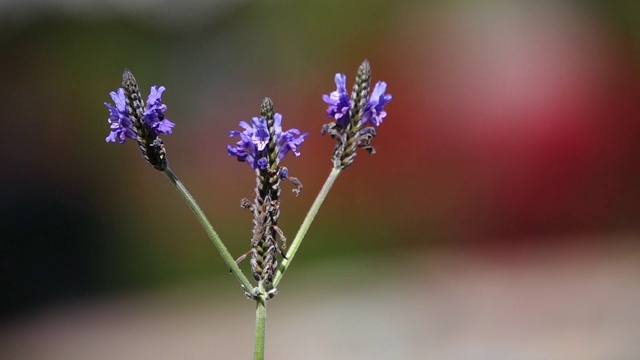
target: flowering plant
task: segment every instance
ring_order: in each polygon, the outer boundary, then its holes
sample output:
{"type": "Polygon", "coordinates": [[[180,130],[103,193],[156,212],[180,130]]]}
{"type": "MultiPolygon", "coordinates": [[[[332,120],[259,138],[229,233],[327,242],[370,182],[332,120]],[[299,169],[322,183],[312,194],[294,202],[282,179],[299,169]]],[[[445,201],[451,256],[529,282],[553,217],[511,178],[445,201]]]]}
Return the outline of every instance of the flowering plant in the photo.
{"type": "Polygon", "coordinates": [[[145,160],[156,169],[164,173],[176,187],[200,222],[211,241],[240,283],[245,295],[256,302],[256,335],[254,359],[264,359],[264,350],[267,301],[277,295],[277,287],[295,255],[307,231],[339,174],[354,162],[357,148],[363,148],[371,154],[376,153],[371,143],[376,135],[376,129],[387,115],[385,106],[393,97],[385,93],[387,84],[381,81],[377,83],[371,92],[371,71],[369,63],[365,60],[359,67],[351,94],[346,91],[346,75],[339,73],[335,75],[336,90],[322,97],[327,106],[326,115],[333,120],[322,127],[322,134],[329,134],[336,142],[332,156],[333,167],[287,251],[284,231],[279,227],[281,182],[286,179],[291,182],[297,195],[302,191],[302,184],[297,178],[290,176],[288,169],[280,164],[288,153],[300,156],[300,148],[309,134],[296,129],[282,130],[282,114],[274,112],[274,104],[270,98],[265,98],[262,103],[259,116],[252,119],[251,124],[241,120],[239,124],[242,130],[230,130],[230,137],[240,137],[235,146],[227,145],[227,153],[241,162],[247,163],[256,175],[255,200],[241,199],[241,206],[253,214],[253,227],[249,251],[234,260],[224,244],[193,197],[169,167],[163,140],[159,136],[171,134],[175,124],[165,117],[167,107],[161,100],[165,87],[152,86],[145,105],[135,78],[129,70],[124,70],[122,87],[110,93],[113,103],[105,103],[109,111],[110,132],[105,141],[123,144],[128,139],[135,140],[145,160]],[[257,284],[252,284],[237,265],[250,255],[251,274],[257,284]]]}

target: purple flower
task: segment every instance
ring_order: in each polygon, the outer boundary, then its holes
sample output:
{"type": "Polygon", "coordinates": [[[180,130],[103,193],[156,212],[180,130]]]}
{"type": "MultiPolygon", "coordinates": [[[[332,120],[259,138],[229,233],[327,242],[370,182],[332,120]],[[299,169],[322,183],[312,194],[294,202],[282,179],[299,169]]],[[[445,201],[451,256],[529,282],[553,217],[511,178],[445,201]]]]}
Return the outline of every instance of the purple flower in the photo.
{"type": "Polygon", "coordinates": [[[144,120],[146,124],[153,132],[155,136],[162,134],[172,134],[172,129],[175,125],[174,123],[165,118],[164,113],[168,107],[160,101],[165,88],[163,85],[156,89],[156,86],[152,86],[147,101],[146,110],[144,114],[144,120]]]}
{"type": "Polygon", "coordinates": [[[289,130],[285,132],[282,132],[282,125],[281,127],[282,118],[281,114],[275,112],[274,117],[274,121],[275,135],[277,139],[277,145],[279,149],[278,157],[281,161],[290,150],[296,157],[300,155],[298,148],[304,141],[305,137],[310,133],[301,134],[300,130],[294,128],[289,130]]]}
{"type": "Polygon", "coordinates": [[[365,106],[361,122],[364,126],[368,122],[375,126],[379,126],[387,114],[384,110],[385,105],[392,100],[392,95],[388,94],[384,94],[387,85],[386,82],[380,81],[376,83],[376,84],[367,104],[365,106]]]}
{"type": "Polygon", "coordinates": [[[346,75],[339,73],[335,74],[335,81],[337,89],[328,95],[323,95],[323,101],[329,105],[326,111],[328,117],[334,118],[339,126],[346,127],[350,120],[349,117],[349,111],[351,104],[349,95],[346,89],[346,75]]]}
{"type": "MultiPolygon", "coordinates": [[[[268,160],[269,156],[267,144],[271,141],[267,122],[265,118],[261,117],[260,118],[254,117],[251,125],[242,120],[239,125],[245,130],[241,131],[234,130],[229,132],[231,137],[240,135],[240,139],[235,146],[227,145],[228,155],[236,157],[238,161],[246,162],[254,169],[266,169],[269,165],[268,160]]],[[[275,112],[274,117],[274,132],[276,139],[276,146],[278,150],[278,159],[282,160],[290,150],[297,156],[301,155],[298,150],[308,133],[301,135],[299,129],[291,129],[283,132],[281,124],[282,120],[281,114],[275,112]]]]}
{"type": "Polygon", "coordinates": [[[110,114],[108,121],[111,125],[111,133],[105,138],[106,142],[113,142],[117,141],[121,144],[125,142],[126,138],[135,139],[137,138],[134,128],[133,122],[127,110],[125,96],[123,88],[119,88],[116,92],[111,92],[110,94],[115,105],[115,106],[110,103],[105,102],[104,104],[108,107],[110,114]]]}
{"type": "Polygon", "coordinates": [[[229,132],[231,137],[236,136],[240,136],[240,140],[237,142],[235,147],[227,145],[228,155],[237,157],[237,161],[246,162],[254,169],[260,168],[265,170],[267,163],[261,159],[265,157],[264,151],[269,139],[269,135],[265,118],[260,118],[254,117],[252,120],[253,126],[243,121],[238,124],[245,130],[241,131],[233,130],[229,132]]]}

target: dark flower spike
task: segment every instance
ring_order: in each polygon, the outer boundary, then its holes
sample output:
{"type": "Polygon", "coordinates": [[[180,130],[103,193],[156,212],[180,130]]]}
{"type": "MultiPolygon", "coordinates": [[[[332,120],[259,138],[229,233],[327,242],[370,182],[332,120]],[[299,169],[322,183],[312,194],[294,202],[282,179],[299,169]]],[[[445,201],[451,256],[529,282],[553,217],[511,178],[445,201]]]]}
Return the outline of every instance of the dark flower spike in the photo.
{"type": "Polygon", "coordinates": [[[359,68],[356,77],[351,96],[351,105],[349,113],[351,120],[351,127],[356,128],[361,126],[360,119],[362,118],[363,112],[368,101],[371,79],[371,70],[369,62],[365,59],[359,68]]]}
{"type": "Polygon", "coordinates": [[[161,100],[161,96],[165,89],[163,86],[159,87],[152,86],[146,107],[139,91],[137,83],[132,73],[127,68],[123,74],[123,87],[110,94],[115,104],[105,103],[111,113],[108,120],[111,125],[111,133],[106,137],[106,141],[124,143],[127,137],[136,140],[145,160],[157,170],[163,171],[168,167],[163,140],[159,138],[159,134],[170,134],[175,124],[168,120],[164,115],[167,107],[161,100]]]}
{"type": "MultiPolygon", "coordinates": [[[[251,251],[236,260],[241,261],[251,253],[250,263],[253,276],[268,293],[268,297],[274,296],[275,290],[272,286],[272,281],[278,266],[278,256],[284,256],[286,239],[278,224],[280,213],[280,195],[281,191],[280,182],[284,179],[290,179],[296,186],[295,190],[298,194],[302,186],[296,178],[289,177],[287,168],[281,167],[280,163],[290,151],[296,156],[300,155],[299,148],[309,133],[302,134],[298,129],[282,130],[282,115],[274,112],[273,103],[270,98],[265,98],[261,106],[261,116],[253,118],[251,125],[243,121],[239,123],[243,131],[230,131],[230,137],[239,136],[240,140],[233,146],[227,145],[227,152],[239,161],[248,163],[256,174],[256,180],[255,199],[252,203],[246,199],[241,200],[241,207],[252,211],[254,227],[252,232],[251,251]]],[[[254,291],[254,295],[261,295],[254,291]]]]}
{"type": "Polygon", "coordinates": [[[355,159],[357,147],[362,147],[371,154],[375,153],[375,149],[370,145],[376,134],[374,126],[378,127],[386,116],[385,106],[393,97],[389,94],[385,94],[387,84],[381,81],[377,83],[370,95],[371,77],[371,71],[369,63],[366,59],[359,67],[350,98],[346,93],[346,76],[342,74],[336,74],[335,79],[337,90],[329,94],[323,96],[323,100],[328,104],[327,115],[336,120],[323,126],[322,134],[328,133],[333,138],[337,140],[332,159],[334,163],[334,167],[338,169],[344,169],[351,165],[355,159]]]}

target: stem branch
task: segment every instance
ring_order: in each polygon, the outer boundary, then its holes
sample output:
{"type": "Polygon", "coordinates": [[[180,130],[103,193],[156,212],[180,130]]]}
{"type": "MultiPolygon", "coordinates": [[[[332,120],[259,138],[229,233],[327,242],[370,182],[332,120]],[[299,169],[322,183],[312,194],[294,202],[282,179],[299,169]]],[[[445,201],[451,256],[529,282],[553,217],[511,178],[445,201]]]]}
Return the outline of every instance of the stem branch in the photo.
{"type": "Polygon", "coordinates": [[[178,191],[185,200],[204,229],[211,241],[222,257],[227,267],[231,269],[232,272],[248,292],[252,292],[253,287],[249,281],[242,272],[216,232],[195,200],[191,195],[183,184],[168,167],[163,171],[176,187],[178,191]]]}
{"type": "Polygon", "coordinates": [[[274,278],[273,286],[277,287],[283,276],[285,271],[287,270],[297,251],[310,226],[319,210],[327,195],[341,171],[341,169],[333,168],[307,214],[290,247],[286,255],[286,259],[283,259],[274,278]]]}

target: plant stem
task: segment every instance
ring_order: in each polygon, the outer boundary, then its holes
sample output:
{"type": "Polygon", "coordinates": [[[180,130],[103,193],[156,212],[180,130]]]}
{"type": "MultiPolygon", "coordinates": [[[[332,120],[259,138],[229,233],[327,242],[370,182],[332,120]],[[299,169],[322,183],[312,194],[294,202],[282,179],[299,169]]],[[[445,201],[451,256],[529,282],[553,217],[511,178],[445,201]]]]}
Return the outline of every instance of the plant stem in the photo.
{"type": "Polygon", "coordinates": [[[216,232],[195,200],[191,195],[183,184],[171,170],[168,166],[163,172],[167,175],[185,200],[204,229],[211,241],[222,257],[227,267],[231,269],[232,272],[244,287],[246,291],[250,292],[253,290],[253,286],[242,272],[216,232]]]}
{"type": "Polygon", "coordinates": [[[265,337],[266,333],[266,301],[263,295],[256,298],[256,318],[255,341],[254,360],[264,360],[265,337]]]}
{"type": "Polygon", "coordinates": [[[285,272],[288,268],[309,228],[319,210],[327,195],[341,171],[341,169],[333,168],[307,214],[290,247],[286,255],[286,259],[283,259],[274,278],[273,284],[274,288],[279,284],[285,272]]]}

